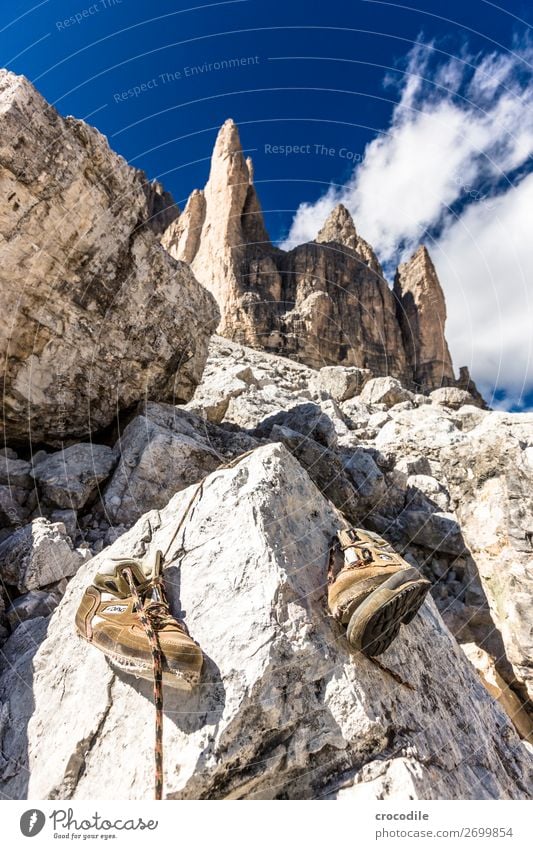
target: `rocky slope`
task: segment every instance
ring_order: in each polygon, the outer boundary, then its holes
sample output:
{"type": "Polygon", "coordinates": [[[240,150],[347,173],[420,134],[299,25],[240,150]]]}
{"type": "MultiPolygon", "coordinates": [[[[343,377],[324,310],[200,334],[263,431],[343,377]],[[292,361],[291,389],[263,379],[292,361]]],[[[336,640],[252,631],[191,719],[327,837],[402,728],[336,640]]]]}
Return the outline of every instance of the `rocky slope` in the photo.
{"type": "Polygon", "coordinates": [[[178,213],[159,185],[149,186],[144,175],[111,151],[104,136],[80,120],[60,118],[25,78],[0,70],[0,228],[2,312],[0,318],[0,353],[2,361],[3,429],[5,439],[60,444],[64,438],[84,437],[109,425],[118,411],[130,408],[143,397],[165,400],[188,400],[200,378],[206,356],[208,339],[219,318],[213,298],[198,284],[187,265],[175,261],[159,246],[156,234],[178,213]]]}
{"type": "MultiPolygon", "coordinates": [[[[479,682],[430,601],[379,663],[348,653],[344,638],[324,609],[326,563],[331,536],[341,518],[282,444],[260,447],[231,469],[210,474],[168,558],[167,585],[174,608],[185,612],[188,626],[207,656],[199,690],[188,696],[167,692],[165,734],[168,799],[357,798],[524,798],[530,778],[527,754],[506,717],[479,682]]],[[[100,653],[72,636],[72,621],[82,590],[98,565],[98,558],[79,570],[50,623],[40,617],[18,628],[5,649],[1,690],[4,701],[2,793],[9,797],[78,799],[150,797],[151,791],[151,685],[114,672],[100,653]]],[[[152,510],[109,549],[111,555],[142,554],[149,546],[166,547],[192,493],[189,489],[174,496],[163,511],[152,510]]]]}
{"type": "Polygon", "coordinates": [[[423,248],[398,269],[393,292],[388,285],[373,249],[357,232],[349,212],[341,204],[334,209],[315,240],[285,253],[271,245],[254,185],[252,162],[244,157],[236,125],[229,119],[221,128],[213,152],[209,179],[203,191],[193,191],[182,216],[167,229],[161,241],[173,257],[189,262],[199,280],[215,295],[221,311],[220,334],[239,342],[296,359],[312,367],[339,365],[369,368],[376,374],[397,377],[406,387],[425,392],[457,383],[445,337],[446,309],[442,290],[427,250],[423,248]]]}
{"type": "MultiPolygon", "coordinates": [[[[174,611],[180,612],[209,657],[198,693],[184,699],[169,692],[166,705],[167,792],[171,798],[492,798],[525,798],[531,785],[529,755],[517,735],[533,740],[528,691],[533,654],[525,600],[531,597],[530,543],[533,415],[486,412],[459,388],[438,389],[428,397],[414,394],[391,378],[376,378],[355,368],[329,367],[318,370],[215,337],[202,382],[186,408],[152,403],[142,407],[115,443],[113,469],[92,488],[101,492],[75,511],[53,506],[69,487],[80,498],[74,470],[42,498],[50,519],[33,519],[32,530],[8,535],[0,547],[0,565],[7,590],[1,690],[3,701],[1,790],[5,795],[55,798],[146,797],[151,793],[150,737],[141,730],[151,723],[151,687],[114,672],[96,650],[75,641],[72,620],[83,588],[107,553],[140,555],[153,544],[164,548],[193,491],[186,487],[205,478],[202,497],[188,518],[166,574],[174,611]],[[339,510],[351,521],[379,530],[433,581],[433,600],[377,663],[353,655],[325,609],[326,551],[335,525],[341,521],[339,510]],[[117,745],[125,753],[116,772],[108,767],[117,745]],[[246,452],[241,462],[229,471],[216,469],[246,452]]],[[[56,467],[53,455],[40,454],[37,487],[51,486],[46,466],[56,467]]]]}

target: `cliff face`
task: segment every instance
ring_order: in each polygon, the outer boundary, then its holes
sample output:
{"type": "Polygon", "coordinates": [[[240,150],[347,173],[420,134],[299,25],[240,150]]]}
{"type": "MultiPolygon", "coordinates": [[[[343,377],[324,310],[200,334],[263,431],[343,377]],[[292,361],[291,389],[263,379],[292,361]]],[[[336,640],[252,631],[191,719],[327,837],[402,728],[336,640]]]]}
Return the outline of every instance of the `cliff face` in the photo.
{"type": "Polygon", "coordinates": [[[253,180],[252,162],[244,158],[237,128],[230,119],[221,128],[214,148],[209,179],[204,192],[193,192],[183,216],[169,227],[161,240],[173,257],[189,262],[199,280],[216,296],[222,316],[219,332],[232,340],[290,357],[317,369],[326,365],[358,366],[371,369],[376,376],[390,375],[423,392],[456,383],[444,333],[446,314],[443,292],[426,248],[420,248],[409,262],[399,268],[393,293],[388,285],[372,247],[360,237],[346,207],[335,207],[314,241],[284,253],[269,242],[253,180]]]}
{"type": "Polygon", "coordinates": [[[60,118],[24,77],[0,71],[0,246],[2,253],[0,268],[1,313],[0,318],[4,438],[52,443],[74,436],[80,437],[107,426],[119,411],[130,407],[143,397],[164,400],[188,400],[200,378],[207,353],[208,339],[219,318],[214,298],[197,283],[188,265],[174,261],[160,246],[156,233],[179,213],[168,195],[110,149],[104,136],[80,120],[60,118]]]}

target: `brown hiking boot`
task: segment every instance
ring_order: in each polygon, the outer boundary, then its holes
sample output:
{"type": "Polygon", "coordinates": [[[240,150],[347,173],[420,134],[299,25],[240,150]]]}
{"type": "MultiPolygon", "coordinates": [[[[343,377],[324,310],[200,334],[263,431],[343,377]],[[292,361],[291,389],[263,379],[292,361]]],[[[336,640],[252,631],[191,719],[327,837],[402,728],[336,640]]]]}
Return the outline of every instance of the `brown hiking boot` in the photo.
{"type": "Polygon", "coordinates": [[[172,617],[161,583],[161,554],[158,550],[152,557],[143,560],[127,559],[108,559],[85,592],[76,615],[76,626],[80,635],[102,651],[115,666],[136,676],[152,680],[154,672],[151,638],[158,645],[161,654],[163,682],[172,687],[189,689],[198,682],[204,656],[199,646],[189,635],[184,624],[172,617]],[[133,593],[126,571],[134,585],[133,593]]]}
{"type": "Polygon", "coordinates": [[[338,531],[338,541],[331,552],[328,576],[328,605],[331,613],[338,621],[347,627],[347,637],[351,647],[370,656],[379,655],[389,647],[398,634],[401,624],[408,624],[417,613],[430,587],[430,582],[398,555],[388,543],[376,534],[360,529],[350,528],[338,531]]]}

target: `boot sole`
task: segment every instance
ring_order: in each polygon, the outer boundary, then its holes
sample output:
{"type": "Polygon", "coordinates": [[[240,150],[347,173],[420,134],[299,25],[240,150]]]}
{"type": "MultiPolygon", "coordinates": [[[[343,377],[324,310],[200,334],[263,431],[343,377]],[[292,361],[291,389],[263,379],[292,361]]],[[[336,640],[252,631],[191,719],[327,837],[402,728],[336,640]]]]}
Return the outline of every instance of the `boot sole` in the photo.
{"type": "MultiPolygon", "coordinates": [[[[153,669],[152,665],[147,665],[133,659],[129,660],[102,647],[87,639],[78,633],[79,638],[84,642],[89,644],[101,651],[105,656],[113,667],[139,678],[153,682],[153,669]]],[[[183,670],[169,671],[163,670],[162,677],[163,684],[172,688],[188,691],[192,690],[199,682],[201,673],[188,670],[183,670]]]]}
{"type": "Polygon", "coordinates": [[[401,625],[410,623],[418,612],[431,585],[416,569],[409,569],[392,577],[370,595],[353,613],[347,627],[347,638],[352,648],[369,656],[376,656],[387,650],[398,635],[401,625]]]}

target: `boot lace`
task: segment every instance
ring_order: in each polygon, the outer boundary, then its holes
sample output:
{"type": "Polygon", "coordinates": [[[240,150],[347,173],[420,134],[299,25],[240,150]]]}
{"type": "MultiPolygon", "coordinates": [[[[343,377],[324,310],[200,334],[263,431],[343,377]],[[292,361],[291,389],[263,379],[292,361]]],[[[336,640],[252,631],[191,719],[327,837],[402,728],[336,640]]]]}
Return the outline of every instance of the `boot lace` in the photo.
{"type": "Polygon", "coordinates": [[[163,660],[158,636],[159,623],[172,618],[161,588],[157,587],[154,581],[152,587],[154,594],[158,595],[160,599],[150,601],[145,605],[142,601],[131,569],[127,567],[122,571],[131,591],[139,617],[149,643],[152,658],[153,678],[153,688],[155,708],[155,735],[154,756],[155,778],[155,800],[161,800],[163,795],[163,660]]]}
{"type": "Polygon", "coordinates": [[[148,616],[155,631],[159,631],[169,625],[176,627],[185,634],[188,634],[185,624],[177,619],[171,614],[168,603],[165,598],[161,600],[146,600],[143,606],[144,613],[148,616]]]}

